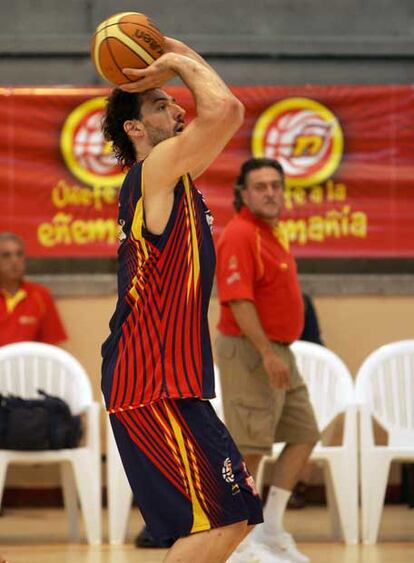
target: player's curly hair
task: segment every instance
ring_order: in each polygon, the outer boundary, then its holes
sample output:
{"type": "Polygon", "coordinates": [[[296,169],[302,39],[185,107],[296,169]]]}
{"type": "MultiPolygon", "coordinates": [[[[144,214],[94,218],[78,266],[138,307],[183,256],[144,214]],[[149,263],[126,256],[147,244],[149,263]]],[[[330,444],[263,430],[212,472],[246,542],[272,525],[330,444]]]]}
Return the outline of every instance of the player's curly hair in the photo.
{"type": "Polygon", "coordinates": [[[285,175],[282,165],[275,159],[268,158],[262,157],[264,158],[252,158],[245,161],[241,166],[239,174],[235,181],[233,206],[238,213],[244,205],[241,194],[241,192],[246,186],[246,179],[248,174],[253,170],[260,169],[266,167],[273,167],[279,174],[284,185],[285,175]]]}
{"type": "Polygon", "coordinates": [[[135,149],[133,144],[124,130],[123,125],[125,121],[135,119],[141,119],[141,109],[142,99],[139,93],[128,93],[116,87],[107,99],[106,111],[102,123],[102,128],[104,136],[106,140],[112,142],[113,151],[120,165],[124,168],[130,168],[136,161],[137,157],[135,149]]]}

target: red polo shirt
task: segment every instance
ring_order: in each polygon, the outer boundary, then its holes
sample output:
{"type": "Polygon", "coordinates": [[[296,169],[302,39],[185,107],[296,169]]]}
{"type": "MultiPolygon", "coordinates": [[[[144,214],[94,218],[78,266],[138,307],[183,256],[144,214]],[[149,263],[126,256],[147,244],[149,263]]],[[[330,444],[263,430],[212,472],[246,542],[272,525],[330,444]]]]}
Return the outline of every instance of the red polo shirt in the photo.
{"type": "Polygon", "coordinates": [[[30,282],[24,281],[16,294],[11,296],[0,290],[0,346],[23,341],[35,341],[52,344],[56,344],[65,340],[67,336],[49,291],[43,286],[30,282]]]}
{"type": "Polygon", "coordinates": [[[296,340],[302,332],[304,319],[303,301],[297,276],[296,263],[288,248],[288,244],[280,240],[277,228],[273,229],[266,223],[250,212],[247,208],[243,207],[240,212],[228,223],[219,239],[217,247],[217,281],[220,304],[220,319],[217,329],[225,335],[240,336],[241,332],[230,309],[229,302],[233,300],[248,300],[255,304],[261,324],[268,338],[273,341],[286,343],[296,340]]]}

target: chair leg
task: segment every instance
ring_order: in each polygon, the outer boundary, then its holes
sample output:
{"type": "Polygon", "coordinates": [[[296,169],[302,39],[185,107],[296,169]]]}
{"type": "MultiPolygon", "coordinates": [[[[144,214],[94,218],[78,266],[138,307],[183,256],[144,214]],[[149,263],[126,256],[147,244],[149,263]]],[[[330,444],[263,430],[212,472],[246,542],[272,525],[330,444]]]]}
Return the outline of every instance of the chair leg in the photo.
{"type": "Polygon", "coordinates": [[[330,516],[331,532],[332,538],[337,541],[341,541],[341,529],[340,522],[337,499],[335,492],[334,482],[333,481],[331,471],[328,463],[324,463],[323,470],[324,468],[324,476],[328,508],[330,516]]]}
{"type": "Polygon", "coordinates": [[[101,526],[101,505],[100,478],[96,475],[95,466],[91,454],[81,450],[74,453],[72,460],[75,474],[75,478],[79,495],[80,503],[85,523],[87,538],[89,544],[100,544],[102,535],[101,526]]]}
{"type": "Polygon", "coordinates": [[[61,473],[64,505],[67,512],[69,531],[69,535],[70,541],[76,542],[80,542],[80,534],[78,514],[78,500],[76,486],[71,465],[69,462],[61,462],[61,473]]]}
{"type": "Polygon", "coordinates": [[[361,462],[361,490],[362,512],[362,534],[363,542],[367,544],[375,544],[377,540],[385,497],[386,488],[391,460],[382,457],[377,459],[375,457],[369,460],[362,455],[361,462]]]}
{"type": "Polygon", "coordinates": [[[124,543],[127,532],[128,522],[132,498],[132,494],[131,489],[124,473],[123,467],[119,467],[119,472],[118,476],[114,476],[114,480],[108,490],[109,540],[111,544],[119,544],[124,543]]]}
{"type": "Polygon", "coordinates": [[[108,427],[107,454],[107,492],[108,498],[109,540],[111,544],[119,544],[124,543],[127,532],[128,521],[132,498],[132,492],[123,467],[119,455],[112,432],[112,428],[108,427]]]}
{"type": "Polygon", "coordinates": [[[1,508],[3,496],[6,478],[8,462],[6,457],[5,455],[0,453],[0,506],[1,508]]]}
{"type": "Polygon", "coordinates": [[[329,475],[328,479],[331,498],[335,504],[334,524],[336,533],[340,532],[346,544],[357,544],[359,535],[358,530],[358,492],[356,474],[357,476],[357,467],[350,467],[346,459],[340,459],[336,458],[329,460],[328,464],[329,468],[329,475]]]}

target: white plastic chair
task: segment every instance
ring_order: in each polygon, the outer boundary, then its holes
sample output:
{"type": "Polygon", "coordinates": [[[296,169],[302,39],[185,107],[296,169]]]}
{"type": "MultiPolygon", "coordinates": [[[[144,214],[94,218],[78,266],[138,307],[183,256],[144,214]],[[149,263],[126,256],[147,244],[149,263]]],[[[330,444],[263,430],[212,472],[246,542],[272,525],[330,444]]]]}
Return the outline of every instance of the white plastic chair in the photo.
{"type": "MultiPolygon", "coordinates": [[[[118,451],[113,434],[109,418],[107,416],[107,490],[108,498],[109,542],[114,545],[121,544],[125,542],[127,532],[129,512],[132,504],[133,497],[118,451]]],[[[223,419],[223,411],[221,395],[221,389],[218,368],[214,365],[215,376],[216,398],[211,400],[211,403],[220,418],[223,419]]]]}
{"type": "MultiPolygon", "coordinates": [[[[354,387],[352,377],[342,360],[332,351],[319,345],[303,341],[296,341],[291,346],[300,372],[308,388],[311,402],[315,412],[319,430],[323,432],[339,413],[344,413],[344,428],[342,446],[324,446],[320,441],[315,447],[311,455],[310,460],[322,465],[324,471],[328,505],[330,511],[333,535],[337,538],[341,535],[347,544],[356,544],[358,540],[358,483],[356,407],[354,403],[354,387]]],[[[260,491],[263,487],[263,474],[266,460],[277,458],[283,448],[284,444],[274,444],[272,456],[267,456],[261,461],[256,482],[260,491]]]]}
{"type": "Polygon", "coordinates": [[[393,460],[414,462],[414,340],[406,340],[388,344],[377,349],[368,356],[359,369],[356,380],[356,396],[360,410],[361,478],[362,535],[363,543],[376,544],[384,501],[390,465],[393,460]],[[388,432],[388,445],[375,445],[372,417],[388,432]]]}
{"type": "Polygon", "coordinates": [[[107,476],[108,519],[108,528],[109,542],[114,545],[121,544],[125,542],[127,531],[129,514],[133,498],[132,492],[123,467],[112,431],[109,416],[106,416],[106,426],[107,438],[106,442],[107,476]]]}
{"type": "Polygon", "coordinates": [[[100,463],[99,404],[93,401],[90,381],[85,371],[78,361],[69,353],[57,347],[45,344],[32,342],[24,342],[0,347],[0,393],[6,395],[11,394],[26,398],[39,398],[38,389],[66,400],[73,415],[85,414],[85,444],[79,447],[59,450],[31,451],[0,450],[0,505],[3,494],[8,464],[60,463],[64,502],[68,514],[69,534],[71,541],[78,541],[80,536],[77,514],[78,510],[77,496],[78,492],[86,529],[87,539],[90,544],[99,544],[101,540],[101,474],[100,463]]]}

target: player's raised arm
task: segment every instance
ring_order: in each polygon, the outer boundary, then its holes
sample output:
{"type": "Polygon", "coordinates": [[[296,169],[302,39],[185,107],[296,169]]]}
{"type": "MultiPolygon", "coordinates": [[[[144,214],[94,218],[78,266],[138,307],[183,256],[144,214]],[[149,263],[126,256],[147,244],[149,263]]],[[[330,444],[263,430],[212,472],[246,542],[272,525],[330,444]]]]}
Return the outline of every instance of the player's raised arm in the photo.
{"type": "MultiPolygon", "coordinates": [[[[243,105],[233,94],[216,72],[196,53],[181,42],[166,38],[166,53],[146,69],[131,69],[126,72],[131,80],[135,77],[136,81],[123,86],[124,90],[131,92],[141,92],[159,87],[174,74],[178,74],[193,94],[196,106],[196,117],[179,135],[174,136],[155,146],[149,155],[145,165],[147,178],[151,179],[152,190],[173,188],[178,178],[188,172],[194,177],[201,173],[221,151],[242,123],[244,114],[243,105]]],[[[175,100],[169,100],[173,112],[175,100]]]]}

